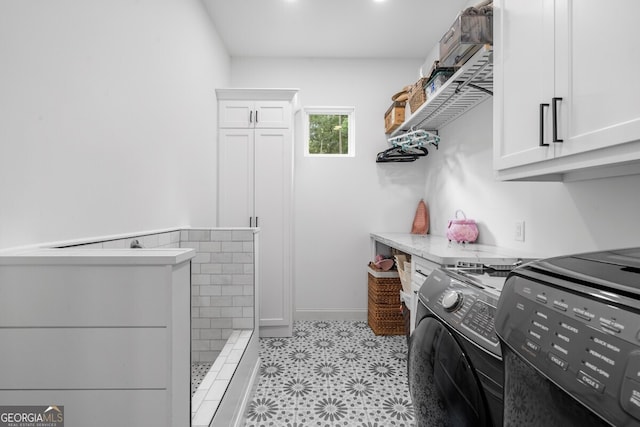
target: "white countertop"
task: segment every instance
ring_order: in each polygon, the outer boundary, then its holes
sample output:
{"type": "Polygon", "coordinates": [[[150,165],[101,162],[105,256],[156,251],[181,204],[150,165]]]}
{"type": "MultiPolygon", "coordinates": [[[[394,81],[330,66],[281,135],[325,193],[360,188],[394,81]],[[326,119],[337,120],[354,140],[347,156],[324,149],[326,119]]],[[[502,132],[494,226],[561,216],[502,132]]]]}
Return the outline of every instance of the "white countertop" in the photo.
{"type": "Polygon", "coordinates": [[[147,248],[125,249],[75,248],[54,248],[36,249],[0,255],[0,265],[112,265],[116,264],[123,265],[176,265],[187,261],[196,256],[195,250],[187,248],[147,248]]]}
{"type": "Polygon", "coordinates": [[[420,257],[441,265],[450,265],[458,261],[462,261],[486,264],[502,265],[511,264],[519,260],[526,262],[540,257],[520,251],[482,244],[470,243],[463,244],[449,241],[444,236],[424,235],[419,235],[407,233],[382,232],[370,234],[374,240],[412,255],[420,257]]]}

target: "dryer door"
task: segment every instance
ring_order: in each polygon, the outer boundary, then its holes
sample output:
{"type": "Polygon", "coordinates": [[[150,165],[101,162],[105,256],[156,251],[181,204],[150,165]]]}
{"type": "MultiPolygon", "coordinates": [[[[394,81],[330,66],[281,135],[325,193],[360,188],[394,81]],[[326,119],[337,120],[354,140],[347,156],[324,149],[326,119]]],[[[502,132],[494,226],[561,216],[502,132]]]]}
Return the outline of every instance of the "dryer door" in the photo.
{"type": "Polygon", "coordinates": [[[480,386],[462,349],[453,336],[440,321],[427,315],[418,323],[411,337],[409,352],[409,386],[415,410],[417,426],[468,426],[479,427],[489,425],[489,420],[483,402],[480,386]]]}

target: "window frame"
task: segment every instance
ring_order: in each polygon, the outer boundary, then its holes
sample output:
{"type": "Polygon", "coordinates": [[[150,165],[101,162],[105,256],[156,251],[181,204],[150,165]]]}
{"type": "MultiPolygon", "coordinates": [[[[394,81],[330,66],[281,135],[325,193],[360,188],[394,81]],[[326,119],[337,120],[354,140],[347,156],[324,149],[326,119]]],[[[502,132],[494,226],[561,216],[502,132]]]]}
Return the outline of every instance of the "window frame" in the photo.
{"type": "Polygon", "coordinates": [[[344,158],[355,157],[355,107],[350,107],[340,106],[336,107],[326,106],[312,106],[303,108],[304,151],[304,157],[325,157],[344,158]],[[332,153],[325,153],[317,154],[309,152],[309,142],[310,134],[309,130],[310,120],[310,115],[346,115],[348,119],[348,135],[347,154],[332,153]]]}

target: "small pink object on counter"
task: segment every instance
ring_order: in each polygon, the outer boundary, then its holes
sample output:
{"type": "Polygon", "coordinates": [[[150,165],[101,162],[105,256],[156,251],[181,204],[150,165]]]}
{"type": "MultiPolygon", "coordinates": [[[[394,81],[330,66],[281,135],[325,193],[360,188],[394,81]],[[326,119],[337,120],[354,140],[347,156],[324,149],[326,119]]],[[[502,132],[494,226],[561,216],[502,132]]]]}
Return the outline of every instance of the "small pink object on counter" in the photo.
{"type": "Polygon", "coordinates": [[[422,198],[419,202],[413,221],[411,233],[416,234],[424,235],[428,233],[429,229],[429,215],[428,208],[426,204],[422,198]]]}
{"type": "Polygon", "coordinates": [[[449,241],[454,241],[460,243],[464,242],[469,243],[475,242],[478,236],[478,229],[475,220],[467,219],[466,216],[462,210],[457,210],[454,219],[449,220],[446,236],[449,241]],[[458,215],[460,212],[463,218],[459,220],[458,215]]]}

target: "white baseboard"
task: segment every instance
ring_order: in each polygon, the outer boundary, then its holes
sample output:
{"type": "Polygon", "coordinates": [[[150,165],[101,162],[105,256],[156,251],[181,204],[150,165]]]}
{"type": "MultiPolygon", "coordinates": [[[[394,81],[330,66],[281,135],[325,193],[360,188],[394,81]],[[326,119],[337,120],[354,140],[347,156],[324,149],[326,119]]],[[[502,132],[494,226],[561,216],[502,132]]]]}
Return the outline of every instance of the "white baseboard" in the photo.
{"type": "Polygon", "coordinates": [[[367,321],[367,309],[297,309],[294,314],[294,320],[358,320],[367,321]]]}
{"type": "Polygon", "coordinates": [[[291,337],[293,332],[292,325],[280,326],[264,326],[260,325],[259,328],[259,335],[261,338],[284,337],[291,337]]]}

